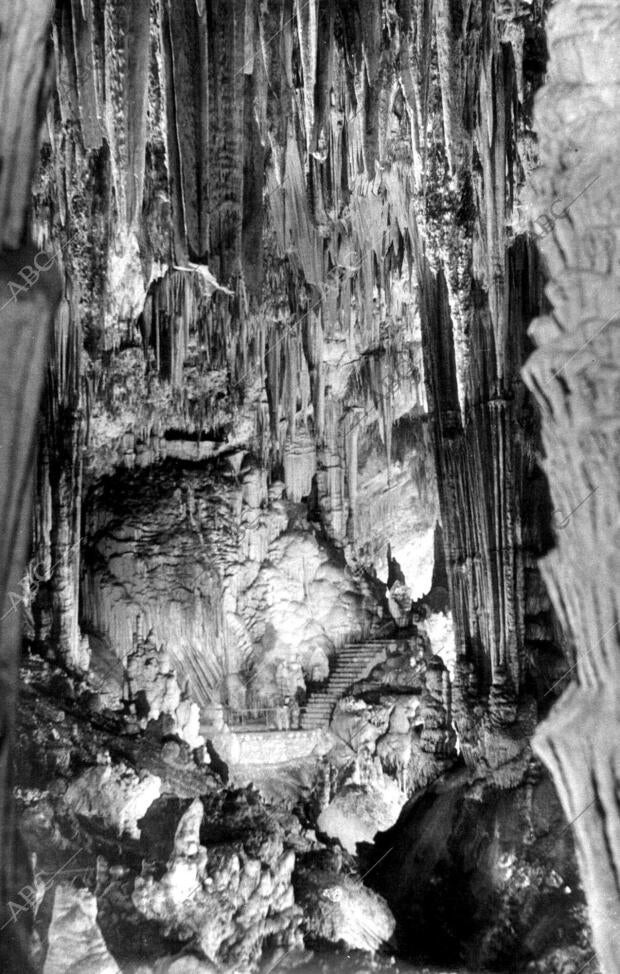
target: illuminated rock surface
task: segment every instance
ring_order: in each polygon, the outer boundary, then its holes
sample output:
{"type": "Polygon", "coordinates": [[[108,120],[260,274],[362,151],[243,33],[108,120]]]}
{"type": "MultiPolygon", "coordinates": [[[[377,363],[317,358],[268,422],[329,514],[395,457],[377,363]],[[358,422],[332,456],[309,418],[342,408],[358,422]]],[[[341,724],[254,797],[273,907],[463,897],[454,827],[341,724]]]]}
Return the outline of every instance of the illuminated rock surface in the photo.
{"type": "Polygon", "coordinates": [[[51,5],[24,0],[22,13],[0,1],[0,165],[2,347],[0,507],[3,515],[0,783],[9,797],[15,756],[18,811],[2,803],[1,920],[38,869],[56,892],[3,928],[2,965],[25,974],[59,971],[65,940],[68,969],[150,974],[214,971],[248,974],[271,969],[382,970],[391,956],[450,967],[576,972],[593,959],[571,835],[536,753],[551,767],[568,821],[574,819],[579,864],[604,974],[618,970],[617,627],[617,277],[618,19],[612,2],[517,0],[423,3],[418,0],[68,0],[51,5]],[[76,889],[62,881],[63,862],[76,855],[76,889]],[[26,642],[17,707],[19,633],[26,642]],[[554,704],[572,673],[579,684],[554,704]],[[45,320],[53,332],[44,370],[45,320]]]}

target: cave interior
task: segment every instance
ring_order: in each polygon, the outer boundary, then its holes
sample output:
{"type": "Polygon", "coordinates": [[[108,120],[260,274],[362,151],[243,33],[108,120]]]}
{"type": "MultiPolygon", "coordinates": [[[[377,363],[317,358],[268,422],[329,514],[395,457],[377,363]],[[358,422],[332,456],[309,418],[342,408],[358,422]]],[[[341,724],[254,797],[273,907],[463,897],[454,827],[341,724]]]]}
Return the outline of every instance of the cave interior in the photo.
{"type": "Polygon", "coordinates": [[[620,974],[620,450],[620,169],[620,16],[612,0],[12,0],[0,0],[0,830],[0,969],[8,974],[310,974],[438,971],[537,974],[620,974]]]}

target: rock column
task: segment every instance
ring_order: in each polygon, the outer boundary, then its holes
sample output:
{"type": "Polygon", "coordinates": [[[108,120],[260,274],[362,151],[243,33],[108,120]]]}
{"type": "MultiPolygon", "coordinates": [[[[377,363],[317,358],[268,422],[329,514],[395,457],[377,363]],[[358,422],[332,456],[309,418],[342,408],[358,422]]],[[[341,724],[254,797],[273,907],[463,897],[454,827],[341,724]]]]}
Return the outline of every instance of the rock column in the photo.
{"type": "Polygon", "coordinates": [[[539,347],[525,366],[525,379],[540,405],[545,465],[555,511],[556,547],[542,562],[542,570],[554,605],[575,647],[565,667],[569,687],[535,736],[535,749],[550,768],[568,819],[572,822],[597,953],[605,974],[620,971],[620,652],[619,578],[620,574],[620,450],[620,271],[617,259],[620,230],[620,176],[617,159],[620,142],[620,14],[614,0],[592,3],[564,0],[551,11],[548,26],[550,57],[548,82],[536,102],[536,127],[540,134],[541,164],[538,178],[537,209],[546,216],[539,235],[551,278],[547,289],[554,313],[534,322],[529,331],[539,347]]]}
{"type": "Polygon", "coordinates": [[[0,967],[5,970],[31,971],[21,918],[13,919],[8,906],[29,879],[23,860],[16,853],[16,830],[11,798],[12,776],[10,757],[14,732],[22,617],[10,594],[21,592],[31,534],[32,470],[36,430],[52,316],[60,295],[55,260],[24,246],[33,172],[37,160],[38,140],[50,83],[49,21],[54,5],[40,0],[27,0],[17,5],[8,0],[0,0],[0,457],[0,717],[0,967]]]}

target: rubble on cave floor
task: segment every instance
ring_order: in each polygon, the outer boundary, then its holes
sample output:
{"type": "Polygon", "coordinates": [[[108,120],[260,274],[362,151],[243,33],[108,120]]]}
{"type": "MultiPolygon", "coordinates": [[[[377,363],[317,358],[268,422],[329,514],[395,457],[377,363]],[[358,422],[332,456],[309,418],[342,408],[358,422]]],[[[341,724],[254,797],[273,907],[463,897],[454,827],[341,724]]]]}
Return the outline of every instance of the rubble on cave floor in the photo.
{"type": "MultiPolygon", "coordinates": [[[[373,953],[388,940],[394,923],[384,904],[382,918],[362,926],[335,920],[333,912],[322,910],[326,890],[337,899],[343,876],[321,889],[309,885],[301,908],[295,890],[297,857],[337,855],[319,840],[310,824],[316,776],[309,775],[301,809],[299,792],[291,802],[266,802],[254,787],[226,786],[209,764],[200,764],[190,752],[171,763],[162,757],[161,720],[129,731],[121,713],[93,711],[83,704],[89,692],[86,685],[39,656],[29,656],[22,671],[25,692],[19,730],[23,778],[17,789],[23,839],[32,858],[37,894],[33,959],[46,956],[44,974],[57,974],[65,963],[68,972],[96,974],[209,974],[213,971],[241,974],[258,972],[262,954],[303,953],[304,939],[322,932],[318,939],[373,953]],[[313,912],[309,902],[315,894],[321,900],[313,912]]],[[[367,903],[371,916],[380,900],[364,888],[351,860],[344,889],[351,902],[367,903]]]]}
{"type": "MultiPolygon", "coordinates": [[[[156,707],[165,697],[154,696],[157,719],[137,721],[129,702],[94,706],[88,678],[72,675],[37,654],[27,655],[22,673],[24,691],[19,730],[21,780],[18,793],[25,844],[34,855],[44,894],[36,918],[40,954],[76,919],[72,950],[97,957],[101,967],[141,973],[190,969],[255,973],[266,956],[293,954],[310,948],[319,954],[346,946],[366,953],[393,949],[394,922],[390,891],[378,900],[364,879],[368,845],[401,824],[412,799],[433,787],[450,789],[459,774],[474,795],[477,765],[468,765],[472,754],[488,756],[487,785],[521,788],[529,753],[519,746],[521,719],[506,680],[498,680],[488,695],[448,694],[448,672],[442,660],[425,648],[381,661],[338,703],[322,750],[297,763],[229,768],[228,782],[178,735],[179,728],[156,707]],[[450,717],[456,700],[469,751],[456,748],[450,717]]],[[[154,687],[165,670],[154,647],[142,641],[141,665],[157,661],[154,687]]],[[[507,893],[501,909],[508,915],[513,901],[507,893]]]]}

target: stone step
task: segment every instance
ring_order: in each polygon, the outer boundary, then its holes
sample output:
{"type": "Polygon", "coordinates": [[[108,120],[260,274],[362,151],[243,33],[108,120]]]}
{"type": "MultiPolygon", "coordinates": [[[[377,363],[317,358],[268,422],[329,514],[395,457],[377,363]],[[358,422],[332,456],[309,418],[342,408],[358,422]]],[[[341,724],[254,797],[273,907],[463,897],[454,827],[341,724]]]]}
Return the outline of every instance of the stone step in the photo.
{"type": "Polygon", "coordinates": [[[334,659],[331,673],[324,685],[310,696],[301,711],[300,720],[302,729],[311,729],[327,725],[338,702],[343,697],[350,686],[364,678],[374,663],[378,663],[380,654],[388,648],[400,644],[403,650],[409,642],[405,639],[400,640],[389,639],[349,644],[338,651],[334,659]]]}
{"type": "Polygon", "coordinates": [[[392,638],[394,639],[386,638],[387,639],[371,640],[367,642],[357,643],[348,643],[341,648],[341,651],[347,651],[355,649],[373,649],[378,647],[380,648],[401,642],[402,643],[408,642],[408,638],[392,638]]]}
{"type": "Polygon", "coordinates": [[[373,650],[366,652],[362,651],[337,653],[335,657],[335,661],[342,660],[367,660],[379,655],[378,650],[373,650]]]}
{"type": "Polygon", "coordinates": [[[335,653],[335,658],[364,658],[384,653],[388,647],[373,647],[369,648],[345,649],[335,653]]]}
{"type": "Polygon", "coordinates": [[[348,645],[337,650],[335,654],[337,656],[358,655],[369,655],[384,651],[392,645],[391,643],[385,643],[383,644],[370,644],[362,646],[352,646],[348,645]]]}
{"type": "Polygon", "coordinates": [[[361,669],[368,669],[377,665],[380,661],[374,659],[364,660],[348,661],[335,664],[332,671],[332,674],[341,670],[349,670],[357,672],[361,669]]]}

